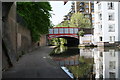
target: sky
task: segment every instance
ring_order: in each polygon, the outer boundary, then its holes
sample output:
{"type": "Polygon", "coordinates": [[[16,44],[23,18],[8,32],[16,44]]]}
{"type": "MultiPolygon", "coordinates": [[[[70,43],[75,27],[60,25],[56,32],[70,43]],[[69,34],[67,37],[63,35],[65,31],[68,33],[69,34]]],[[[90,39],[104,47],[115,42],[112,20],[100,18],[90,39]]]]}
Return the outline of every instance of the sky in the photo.
{"type": "Polygon", "coordinates": [[[67,14],[70,10],[71,6],[71,2],[73,1],[68,1],[64,6],[64,1],[49,1],[51,5],[53,11],[51,12],[52,14],[52,18],[50,19],[54,25],[56,25],[60,23],[62,21],[63,21],[64,16],[63,18],[63,16],[67,15],[67,14]]]}

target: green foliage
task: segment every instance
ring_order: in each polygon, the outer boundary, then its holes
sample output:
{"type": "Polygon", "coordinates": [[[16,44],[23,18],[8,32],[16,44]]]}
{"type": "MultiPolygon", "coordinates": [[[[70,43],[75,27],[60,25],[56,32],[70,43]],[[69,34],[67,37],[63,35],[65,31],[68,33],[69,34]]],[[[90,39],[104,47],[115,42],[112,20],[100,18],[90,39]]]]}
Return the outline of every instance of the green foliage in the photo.
{"type": "Polygon", "coordinates": [[[55,45],[57,46],[62,45],[67,43],[67,40],[63,38],[52,38],[50,42],[50,44],[55,45]]]}
{"type": "Polygon", "coordinates": [[[49,19],[51,16],[52,15],[48,12],[51,11],[51,7],[49,3],[50,2],[17,2],[17,11],[18,15],[20,15],[24,19],[28,29],[31,31],[32,40],[35,42],[39,40],[40,39],[40,35],[48,33],[48,29],[50,25],[50,19],[49,19]]]}
{"type": "Polygon", "coordinates": [[[78,35],[83,36],[84,36],[85,32],[82,30],[78,32],[78,35]]]}
{"type": "Polygon", "coordinates": [[[76,66],[67,66],[68,69],[74,74],[75,78],[90,78],[91,72],[92,67],[93,69],[93,58],[88,58],[80,57],[79,59],[80,65],[76,66]]]}
{"type": "Polygon", "coordinates": [[[59,45],[59,47],[57,47],[48,55],[52,56],[56,56],[63,55],[61,54],[67,50],[67,47],[63,45],[59,45]]]}
{"type": "Polygon", "coordinates": [[[90,19],[85,17],[83,14],[78,12],[79,13],[75,13],[71,16],[70,25],[71,26],[73,26],[83,28],[90,28],[91,26],[90,19]]]}
{"type": "Polygon", "coordinates": [[[74,27],[87,28],[91,28],[91,26],[90,19],[86,17],[81,13],[77,12],[79,13],[76,13],[72,14],[70,21],[68,20],[66,20],[61,23],[55,26],[58,27],[74,27]]]}
{"type": "Polygon", "coordinates": [[[52,22],[51,20],[50,23],[49,29],[54,27],[55,26],[52,22]]]}
{"type": "Polygon", "coordinates": [[[71,23],[67,20],[64,21],[59,24],[55,26],[57,27],[69,27],[69,23],[71,23]]]}

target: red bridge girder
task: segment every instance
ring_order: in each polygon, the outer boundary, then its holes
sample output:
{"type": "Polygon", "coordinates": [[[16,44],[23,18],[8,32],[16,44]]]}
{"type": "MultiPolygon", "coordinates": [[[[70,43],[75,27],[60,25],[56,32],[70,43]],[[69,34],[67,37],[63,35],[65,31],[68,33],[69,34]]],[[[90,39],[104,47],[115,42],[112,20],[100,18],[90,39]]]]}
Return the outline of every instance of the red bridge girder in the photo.
{"type": "Polygon", "coordinates": [[[71,37],[78,38],[78,35],[77,35],[79,28],[75,27],[53,27],[55,28],[49,29],[49,32],[48,39],[60,37],[71,37]]]}

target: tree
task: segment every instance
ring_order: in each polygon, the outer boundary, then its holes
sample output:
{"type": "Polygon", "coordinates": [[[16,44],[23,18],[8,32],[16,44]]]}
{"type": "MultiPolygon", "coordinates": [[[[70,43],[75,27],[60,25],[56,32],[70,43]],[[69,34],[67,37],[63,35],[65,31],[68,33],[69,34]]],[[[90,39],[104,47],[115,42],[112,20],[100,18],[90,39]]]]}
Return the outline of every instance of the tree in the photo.
{"type": "Polygon", "coordinates": [[[79,13],[75,13],[71,16],[70,25],[70,26],[84,28],[90,28],[91,26],[90,19],[86,18],[83,14],[78,12],[79,13]]]}
{"type": "Polygon", "coordinates": [[[69,22],[70,21],[66,20],[64,21],[63,21],[62,25],[68,27],[69,26],[69,22]]]}
{"type": "Polygon", "coordinates": [[[79,37],[80,36],[84,36],[84,33],[86,33],[82,30],[78,32],[79,37]]]}
{"type": "Polygon", "coordinates": [[[66,21],[63,21],[59,24],[55,26],[57,27],[69,27],[69,22],[70,24],[69,20],[64,20],[66,21]]]}
{"type": "Polygon", "coordinates": [[[50,25],[50,19],[48,19],[52,16],[51,15],[49,11],[52,11],[49,2],[17,2],[17,11],[18,15],[19,15],[24,19],[28,29],[31,31],[32,40],[35,42],[39,40],[40,39],[40,35],[48,33],[48,29],[50,25]]]}
{"type": "Polygon", "coordinates": [[[54,27],[55,26],[52,22],[51,20],[50,23],[49,29],[54,27]]]}

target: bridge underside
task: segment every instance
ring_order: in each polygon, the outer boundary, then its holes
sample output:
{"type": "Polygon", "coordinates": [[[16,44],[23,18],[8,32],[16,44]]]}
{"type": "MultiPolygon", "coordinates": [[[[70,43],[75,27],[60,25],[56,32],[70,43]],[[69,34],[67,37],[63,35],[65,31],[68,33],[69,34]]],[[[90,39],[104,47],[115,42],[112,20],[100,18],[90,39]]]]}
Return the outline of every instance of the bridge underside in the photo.
{"type": "Polygon", "coordinates": [[[54,34],[56,35],[52,34],[54,35],[50,34],[48,38],[48,39],[55,38],[63,38],[68,37],[77,38],[78,40],[78,35],[74,34],[54,34]]]}
{"type": "Polygon", "coordinates": [[[67,40],[67,44],[64,45],[68,46],[78,46],[79,44],[79,39],[72,37],[63,37],[67,40]]]}
{"type": "MultiPolygon", "coordinates": [[[[64,36],[60,36],[58,37],[54,37],[57,38],[63,38],[67,40],[67,44],[63,44],[66,46],[78,46],[79,44],[79,39],[75,37],[64,36]]],[[[51,37],[51,39],[52,39],[52,38],[51,37]]]]}

